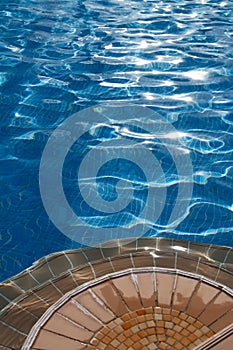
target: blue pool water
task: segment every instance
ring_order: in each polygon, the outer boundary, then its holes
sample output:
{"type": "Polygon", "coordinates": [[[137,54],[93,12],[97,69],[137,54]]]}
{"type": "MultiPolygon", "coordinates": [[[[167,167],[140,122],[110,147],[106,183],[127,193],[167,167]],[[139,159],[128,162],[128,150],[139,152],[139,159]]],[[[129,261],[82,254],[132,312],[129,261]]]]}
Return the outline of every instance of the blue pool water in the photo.
{"type": "MultiPolygon", "coordinates": [[[[85,0],[0,0],[0,48],[1,134],[0,165],[1,188],[0,279],[4,279],[21,271],[40,257],[55,251],[75,248],[88,243],[80,237],[73,240],[58,228],[50,218],[42,202],[39,183],[40,162],[46,143],[56,128],[73,115],[89,107],[97,105],[110,106],[114,103],[132,104],[149,108],[169,124],[176,133],[176,154],[187,154],[192,164],[192,170],[180,177],[173,156],[168,151],[166,143],[147,135],[144,129],[130,126],[127,113],[121,115],[121,122],[99,124],[94,131],[84,133],[78,142],[73,144],[64,161],[62,182],[66,198],[76,215],[82,216],[86,232],[90,228],[108,227],[111,236],[112,228],[138,225],[136,220],[147,203],[148,192],[151,186],[142,168],[130,160],[123,157],[110,160],[101,166],[97,175],[97,187],[100,198],[110,205],[118,198],[117,183],[122,179],[132,184],[130,202],[125,208],[115,214],[101,211],[84,203],[77,180],[77,170],[89,151],[96,148],[101,142],[127,139],[142,144],[158,161],[164,176],[163,184],[166,188],[166,200],[157,221],[149,220],[146,235],[164,236],[222,245],[233,245],[232,227],[233,223],[233,162],[233,0],[169,0],[163,1],[143,0],[85,0]],[[176,200],[188,202],[186,210],[175,226],[168,225],[169,218],[176,200]],[[181,183],[192,185],[192,192],[178,196],[181,183]]],[[[57,215],[65,220],[65,215],[58,206],[57,215]]],[[[91,187],[93,179],[86,185],[91,187]]]]}

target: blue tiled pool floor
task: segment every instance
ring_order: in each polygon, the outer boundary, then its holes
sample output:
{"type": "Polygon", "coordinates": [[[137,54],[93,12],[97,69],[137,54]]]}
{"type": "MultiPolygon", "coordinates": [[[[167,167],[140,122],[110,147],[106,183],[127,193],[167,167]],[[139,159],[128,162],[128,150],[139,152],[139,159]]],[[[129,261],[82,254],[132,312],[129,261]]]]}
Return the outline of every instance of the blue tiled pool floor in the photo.
{"type": "MultiPolygon", "coordinates": [[[[126,113],[119,123],[105,122],[88,131],[72,145],[64,161],[62,182],[67,201],[77,215],[82,217],[87,228],[86,235],[89,227],[109,227],[109,240],[113,227],[135,226],[142,223],[137,218],[147,204],[148,192],[154,185],[147,182],[145,171],[129,160],[118,158],[107,163],[100,168],[97,176],[98,194],[109,209],[119,196],[119,180],[125,180],[132,191],[130,204],[120,213],[99,212],[84,203],[77,177],[78,168],[90,150],[97,148],[103,142],[118,140],[130,140],[144,146],[157,160],[164,175],[163,184],[166,189],[166,198],[161,214],[156,221],[148,220],[147,235],[176,238],[215,244],[233,246],[232,228],[233,224],[233,169],[232,165],[233,129],[233,2],[228,0],[220,2],[216,0],[210,1],[181,0],[157,1],[149,0],[103,1],[37,0],[2,0],[0,6],[0,99],[1,111],[0,116],[1,132],[0,167],[1,190],[0,195],[1,221],[0,244],[0,281],[19,272],[41,257],[55,251],[75,248],[87,243],[87,239],[72,240],[55,226],[45,209],[41,197],[39,182],[39,170],[42,154],[48,140],[57,127],[74,114],[96,105],[110,106],[116,102],[125,105],[132,104],[149,108],[176,131],[176,138],[171,132],[168,138],[177,141],[173,145],[177,154],[187,153],[193,168],[184,177],[180,176],[172,154],[168,150],[166,142],[154,135],[146,135],[144,128],[135,128],[126,113]],[[168,225],[169,218],[178,197],[180,201],[189,199],[184,217],[178,219],[178,225],[168,225]],[[192,193],[188,198],[178,196],[180,184],[192,184],[192,193]]],[[[66,220],[64,212],[57,211],[57,215],[66,220]]],[[[88,186],[92,186],[94,179],[89,179],[88,186]]],[[[54,160],[60,156],[55,153],[54,160]]]]}

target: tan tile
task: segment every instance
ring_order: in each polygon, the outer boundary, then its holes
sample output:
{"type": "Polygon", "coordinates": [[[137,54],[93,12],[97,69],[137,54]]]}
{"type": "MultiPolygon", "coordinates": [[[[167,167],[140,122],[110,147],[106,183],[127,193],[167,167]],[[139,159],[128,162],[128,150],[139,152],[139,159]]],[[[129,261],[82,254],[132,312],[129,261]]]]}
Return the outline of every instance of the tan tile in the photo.
{"type": "Polygon", "coordinates": [[[102,326],[101,322],[96,320],[92,315],[85,312],[80,309],[80,307],[71,301],[70,301],[66,303],[58,310],[58,312],[66,317],[70,318],[70,319],[79,324],[81,324],[86,328],[90,330],[95,332],[99,330],[102,326]]]}
{"type": "Polygon", "coordinates": [[[176,286],[174,294],[173,305],[174,308],[179,310],[184,311],[198,283],[198,281],[193,279],[181,276],[178,276],[177,279],[176,286]]]}
{"type": "MultiPolygon", "coordinates": [[[[3,344],[10,349],[20,349],[26,337],[22,335],[23,334],[13,330],[12,329],[9,333],[9,327],[1,323],[0,324],[1,331],[0,334],[0,344],[3,344]]],[[[5,346],[4,349],[5,350],[6,350],[5,346]]]]}
{"type": "Polygon", "coordinates": [[[154,317],[155,320],[163,320],[163,318],[162,314],[155,314],[154,317]]]}
{"type": "Polygon", "coordinates": [[[121,334],[117,336],[117,340],[121,343],[123,343],[126,339],[125,335],[123,334],[121,334]]]}
{"type": "Polygon", "coordinates": [[[172,316],[176,317],[181,313],[177,310],[172,310],[171,312],[172,316]]]}
{"type": "Polygon", "coordinates": [[[132,262],[130,257],[121,257],[123,256],[112,259],[111,260],[113,266],[115,271],[119,271],[129,268],[133,268],[132,262]]]}
{"type": "Polygon", "coordinates": [[[55,313],[48,321],[44,326],[43,328],[57,334],[63,335],[70,338],[84,342],[88,343],[94,334],[94,333],[89,331],[70,320],[59,314],[55,313]]]}
{"type": "Polygon", "coordinates": [[[172,327],[173,329],[173,324],[174,326],[173,322],[165,322],[165,328],[171,329],[172,327]]]}
{"type": "Polygon", "coordinates": [[[171,302],[171,298],[173,290],[174,284],[174,275],[165,274],[159,273],[157,273],[156,276],[157,280],[158,298],[158,303],[160,307],[170,306],[171,302]]]}
{"type": "Polygon", "coordinates": [[[152,314],[148,314],[146,315],[145,316],[146,320],[149,321],[153,320],[154,318],[152,314]]]}
{"type": "Polygon", "coordinates": [[[187,329],[183,329],[181,332],[182,335],[186,337],[190,334],[188,330],[187,329]]]}
{"type": "Polygon", "coordinates": [[[162,314],[162,308],[158,306],[157,306],[155,307],[154,308],[154,313],[158,314],[162,314]]]}
{"type": "Polygon", "coordinates": [[[232,309],[233,305],[233,299],[229,296],[222,292],[212,302],[210,302],[204,311],[200,316],[199,318],[204,324],[208,325],[212,323],[217,321],[219,317],[220,317],[227,312],[232,309]]]}
{"type": "Polygon", "coordinates": [[[192,325],[189,325],[187,328],[188,331],[192,333],[193,332],[197,329],[192,325]]]}
{"type": "Polygon", "coordinates": [[[155,325],[154,321],[147,321],[147,327],[149,328],[150,327],[154,327],[155,325]]]}
{"type": "Polygon", "coordinates": [[[168,268],[174,268],[175,264],[175,260],[174,255],[168,256],[169,255],[165,255],[159,254],[161,255],[157,258],[156,259],[156,265],[157,267],[168,268]]]}
{"type": "Polygon", "coordinates": [[[185,313],[181,312],[179,316],[180,319],[182,320],[186,320],[188,317],[189,316],[185,313]]]}
{"type": "Polygon", "coordinates": [[[138,287],[141,298],[142,303],[145,308],[151,306],[155,306],[155,301],[154,278],[154,274],[152,273],[138,273],[140,274],[135,274],[138,287]]]}
{"type": "Polygon", "coordinates": [[[156,350],[157,346],[154,344],[152,343],[148,345],[148,350],[156,350]]]}
{"type": "Polygon", "coordinates": [[[131,328],[131,329],[133,333],[135,333],[139,331],[140,329],[138,325],[136,325],[131,328]]]}
{"type": "Polygon", "coordinates": [[[11,307],[11,312],[7,312],[2,316],[1,317],[1,321],[6,324],[11,326],[17,330],[18,330],[26,334],[30,331],[33,325],[37,322],[38,318],[34,315],[27,312],[22,309],[18,308],[17,305],[15,305],[11,307]]]}
{"type": "Polygon", "coordinates": [[[96,338],[99,340],[102,340],[104,336],[104,335],[101,331],[96,334],[96,338]]]}
{"type": "Polygon", "coordinates": [[[137,320],[135,319],[130,319],[129,324],[130,322],[131,327],[132,327],[137,324],[137,320]]]}
{"type": "Polygon", "coordinates": [[[147,333],[143,330],[142,330],[138,332],[138,335],[141,339],[146,337],[147,335],[147,333]]]}
{"type": "Polygon", "coordinates": [[[176,332],[172,329],[173,330],[169,329],[167,330],[166,331],[166,335],[169,337],[173,337],[175,333],[176,332]]]}
{"type": "Polygon", "coordinates": [[[130,318],[130,314],[127,313],[127,314],[122,315],[121,320],[125,322],[129,320],[130,320],[131,316],[130,318]]]}
{"type": "Polygon", "coordinates": [[[95,274],[97,278],[104,275],[115,272],[114,271],[113,268],[110,262],[108,261],[102,261],[100,262],[92,263],[92,266],[95,272],[95,274]]]}
{"type": "Polygon", "coordinates": [[[124,343],[126,345],[129,347],[133,344],[133,341],[129,338],[127,338],[124,343]]]}
{"type": "Polygon", "coordinates": [[[194,342],[197,338],[195,334],[190,334],[188,337],[188,339],[192,342],[194,342]]]}
{"type": "Polygon", "coordinates": [[[145,311],[147,314],[151,314],[155,311],[153,311],[154,308],[152,306],[150,307],[145,308],[145,311]]]}
{"type": "Polygon", "coordinates": [[[156,334],[156,328],[154,327],[150,327],[152,328],[148,328],[147,331],[148,335],[156,334]]]}
{"type": "Polygon", "coordinates": [[[81,268],[79,267],[77,268],[72,270],[72,274],[75,280],[77,281],[78,285],[82,285],[82,284],[92,280],[96,277],[93,274],[93,272],[90,266],[89,265],[81,268]]]}
{"type": "Polygon", "coordinates": [[[187,317],[186,321],[191,324],[195,322],[195,318],[190,316],[188,316],[188,319],[187,317]]]}
{"type": "Polygon", "coordinates": [[[141,339],[140,336],[139,336],[136,334],[135,334],[130,338],[134,341],[132,342],[136,342],[140,340],[141,339]]]}
{"type": "Polygon", "coordinates": [[[143,346],[144,346],[148,345],[149,341],[147,338],[144,338],[140,340],[140,344],[143,346]]]}
{"type": "MultiPolygon", "coordinates": [[[[169,308],[165,307],[162,308],[162,313],[165,315],[170,314],[171,310],[169,306],[169,308]]],[[[164,317],[164,316],[163,315],[163,317],[164,317]]]]}
{"type": "Polygon", "coordinates": [[[179,317],[173,317],[173,323],[176,324],[180,324],[181,321],[179,317]]]}
{"type": "Polygon", "coordinates": [[[167,344],[172,345],[177,341],[173,338],[168,338],[167,340],[167,344]]]}
{"type": "Polygon", "coordinates": [[[166,338],[165,334],[159,334],[157,335],[158,341],[160,341],[161,342],[166,340],[166,338]]]}
{"type": "Polygon", "coordinates": [[[175,333],[174,338],[179,341],[182,339],[182,335],[178,333],[175,333]]]}
{"type": "Polygon", "coordinates": [[[126,322],[122,324],[122,328],[125,330],[129,329],[130,327],[131,329],[131,324],[128,322],[126,322]]]}
{"type": "Polygon", "coordinates": [[[48,309],[49,305],[44,302],[40,299],[34,294],[32,293],[28,293],[28,294],[24,299],[17,303],[19,306],[26,309],[39,318],[43,315],[44,312],[48,309]]]}
{"type": "Polygon", "coordinates": [[[191,299],[186,312],[194,317],[198,317],[205,307],[219,292],[219,290],[205,283],[201,283],[198,287],[198,288],[194,293],[191,299]]]}
{"type": "Polygon", "coordinates": [[[207,326],[203,326],[201,329],[201,331],[203,334],[208,333],[209,329],[207,326]]]}
{"type": "Polygon", "coordinates": [[[101,329],[101,333],[104,333],[102,334],[107,335],[109,332],[110,331],[108,327],[106,327],[108,326],[104,327],[101,329]]]}
{"type": "Polygon", "coordinates": [[[227,271],[220,270],[218,274],[218,276],[216,282],[220,283],[230,288],[231,289],[233,289],[233,282],[232,273],[227,271]]]}
{"type": "Polygon", "coordinates": [[[185,321],[181,321],[180,324],[180,325],[182,328],[186,328],[188,325],[189,324],[185,321]]]}
{"type": "Polygon", "coordinates": [[[40,284],[49,280],[53,277],[52,273],[49,268],[47,264],[48,263],[43,263],[43,264],[38,266],[33,269],[32,268],[31,274],[40,284]]]}
{"type": "Polygon", "coordinates": [[[147,337],[148,341],[148,343],[152,343],[156,342],[158,338],[157,337],[157,336],[153,334],[154,335],[151,335],[147,337]]]}
{"type": "Polygon", "coordinates": [[[163,350],[167,349],[167,344],[166,344],[162,342],[160,342],[159,346],[159,350],[163,350]]]}
{"type": "Polygon", "coordinates": [[[197,273],[202,276],[204,276],[210,279],[211,280],[215,280],[217,274],[217,270],[215,265],[212,266],[208,264],[204,263],[200,262],[202,263],[199,263],[197,273]]]}
{"type": "Polygon", "coordinates": [[[85,256],[83,254],[82,250],[77,250],[79,251],[70,251],[66,252],[66,254],[69,259],[74,267],[79,266],[79,267],[83,265],[87,264],[87,260],[85,256]]]}
{"type": "Polygon", "coordinates": [[[200,338],[202,336],[202,332],[198,329],[193,333],[195,334],[197,338],[200,338]]]}
{"type": "Polygon", "coordinates": [[[53,282],[54,285],[64,294],[65,294],[69,291],[73,290],[73,289],[77,288],[77,286],[73,279],[69,274],[68,276],[60,278],[53,282]]]}
{"type": "Polygon", "coordinates": [[[99,342],[99,340],[95,338],[92,338],[90,342],[90,344],[94,345],[92,346],[97,346],[97,345],[99,342]]]}
{"type": "Polygon", "coordinates": [[[164,321],[172,321],[172,316],[170,315],[164,315],[163,318],[164,321]]]}
{"type": "Polygon", "coordinates": [[[59,293],[57,289],[51,284],[46,285],[48,286],[40,286],[37,290],[36,288],[35,294],[37,295],[50,305],[53,305],[57,300],[61,298],[62,294],[63,293],[59,293]]]}
{"type": "Polygon", "coordinates": [[[68,270],[72,267],[71,265],[64,254],[62,253],[59,254],[59,255],[52,257],[49,259],[48,264],[50,268],[53,272],[55,276],[56,276],[62,273],[62,272],[66,272],[68,270]]]}
{"type": "MultiPolygon", "coordinates": [[[[12,278],[12,281],[18,286],[24,290],[26,291],[31,289],[35,287],[35,286],[39,284],[39,282],[36,282],[36,280],[32,278],[28,271],[26,270],[21,274],[17,276],[12,278]]],[[[2,288],[0,288],[0,293],[2,292],[2,288]]],[[[8,296],[7,294],[8,298],[11,298],[8,296]]]]}
{"type": "Polygon", "coordinates": [[[126,338],[128,338],[132,336],[133,334],[132,330],[130,329],[128,329],[124,331],[124,334],[126,338]]]}
{"type": "Polygon", "coordinates": [[[144,267],[149,267],[154,266],[154,263],[153,258],[150,254],[146,253],[147,254],[132,254],[133,261],[136,268],[139,267],[139,268],[143,266],[144,267]]]}
{"type": "Polygon", "coordinates": [[[156,320],[156,327],[164,327],[164,321],[162,321],[158,320],[157,322],[156,320]]]}
{"type": "Polygon", "coordinates": [[[165,329],[162,327],[156,327],[156,333],[159,334],[164,334],[165,333],[165,329]]]}
{"type": "Polygon", "coordinates": [[[111,339],[115,339],[117,337],[117,333],[113,330],[108,330],[108,335],[111,339]]]}
{"type": "Polygon", "coordinates": [[[120,316],[128,312],[127,308],[125,304],[117,293],[115,289],[110,281],[106,282],[105,282],[98,285],[93,288],[94,293],[101,299],[102,299],[107,306],[112,310],[115,315],[120,316]]]}
{"type": "Polygon", "coordinates": [[[97,296],[93,295],[91,292],[87,291],[80,293],[77,297],[74,298],[77,302],[83,306],[99,319],[101,321],[105,323],[109,322],[115,318],[114,314],[108,309],[104,306],[103,301],[101,304],[101,301],[97,299],[97,296]]]}
{"type": "Polygon", "coordinates": [[[111,338],[105,335],[102,339],[102,342],[106,343],[104,344],[109,344],[109,343],[111,340],[111,338]]]}
{"type": "Polygon", "coordinates": [[[113,279],[112,281],[114,285],[119,291],[119,292],[126,303],[131,310],[135,310],[143,308],[142,307],[136,288],[136,287],[130,275],[129,276],[125,276],[113,279]]]}
{"type": "Polygon", "coordinates": [[[146,321],[145,315],[142,315],[137,317],[137,322],[140,323],[145,323],[146,321]]]}
{"type": "Polygon", "coordinates": [[[141,310],[137,310],[136,313],[138,316],[146,315],[145,314],[145,310],[143,309],[139,309],[141,310]]]}
{"type": "Polygon", "coordinates": [[[176,333],[177,331],[177,333],[181,332],[182,329],[183,328],[177,325],[176,324],[173,328],[176,333]]]}
{"type": "Polygon", "coordinates": [[[33,345],[33,347],[40,349],[49,350],[59,349],[74,350],[79,350],[84,349],[83,345],[77,341],[74,340],[60,335],[55,334],[46,330],[41,330],[33,345]]]}
{"type": "Polygon", "coordinates": [[[211,325],[211,329],[216,332],[218,332],[227,326],[233,323],[233,309],[226,313],[226,314],[219,318],[212,324],[211,325]]]}
{"type": "Polygon", "coordinates": [[[190,344],[190,340],[187,338],[183,338],[181,341],[181,342],[184,346],[188,346],[190,344]]]}

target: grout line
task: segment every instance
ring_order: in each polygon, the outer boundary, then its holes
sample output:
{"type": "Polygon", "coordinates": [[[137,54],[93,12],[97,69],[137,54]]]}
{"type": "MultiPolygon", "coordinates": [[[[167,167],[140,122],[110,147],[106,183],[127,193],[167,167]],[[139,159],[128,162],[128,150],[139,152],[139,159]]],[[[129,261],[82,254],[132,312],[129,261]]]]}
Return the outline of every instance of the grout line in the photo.
{"type": "Polygon", "coordinates": [[[26,337],[28,335],[18,329],[14,327],[9,324],[4,322],[5,321],[0,320],[0,323],[16,332],[26,337]]]}
{"type": "MultiPolygon", "coordinates": [[[[206,310],[208,306],[209,308],[209,305],[213,303],[213,301],[215,301],[221,293],[221,291],[220,291],[206,304],[205,305],[203,309],[201,311],[197,316],[198,319],[206,310]]],[[[214,323],[216,321],[215,319],[214,323]]]]}
{"type": "Polygon", "coordinates": [[[93,266],[91,262],[88,262],[88,264],[90,267],[94,277],[95,280],[96,278],[96,273],[93,266]]]}
{"type": "Polygon", "coordinates": [[[108,259],[111,266],[114,272],[116,272],[116,271],[112,262],[111,257],[108,258],[108,259]]]}
{"type": "Polygon", "coordinates": [[[64,254],[68,262],[70,263],[71,269],[74,268],[73,262],[71,260],[65,251],[64,250],[64,254]]]}

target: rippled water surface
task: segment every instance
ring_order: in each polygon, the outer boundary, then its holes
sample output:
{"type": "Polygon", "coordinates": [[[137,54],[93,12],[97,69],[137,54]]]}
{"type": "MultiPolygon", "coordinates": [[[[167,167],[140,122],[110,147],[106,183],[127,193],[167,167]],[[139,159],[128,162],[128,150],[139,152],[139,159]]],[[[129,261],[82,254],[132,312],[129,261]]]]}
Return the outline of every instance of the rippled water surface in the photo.
{"type": "Polygon", "coordinates": [[[179,178],[171,156],[163,143],[158,143],[155,137],[146,137],[143,132],[130,129],[126,115],[119,125],[102,124],[93,132],[83,136],[82,145],[72,147],[64,164],[63,178],[64,192],[77,215],[81,215],[88,226],[122,227],[131,223],[136,226],[135,219],[146,202],[149,185],[143,171],[129,161],[121,159],[106,164],[98,178],[98,188],[101,198],[110,204],[117,196],[116,183],[121,179],[141,184],[132,193],[133,204],[116,216],[98,212],[83,203],[76,180],[77,169],[83,154],[104,140],[124,139],[135,140],[149,149],[161,165],[167,189],[165,206],[157,221],[148,223],[149,230],[147,234],[179,238],[232,246],[233,205],[232,201],[233,175],[232,157],[233,131],[233,1],[189,0],[144,1],[122,0],[101,1],[41,0],[0,0],[0,40],[1,140],[0,159],[1,193],[0,278],[3,279],[18,272],[40,257],[55,251],[78,247],[80,242],[73,241],[57,229],[46,212],[41,199],[39,185],[39,169],[42,153],[50,135],[62,122],[75,113],[96,104],[110,105],[114,102],[131,103],[150,108],[164,118],[176,130],[179,143],[176,151],[188,154],[192,162],[192,171],[183,178],[179,178]],[[173,228],[167,224],[170,211],[177,199],[178,187],[181,182],[193,184],[193,191],[185,214],[173,228]]]}

